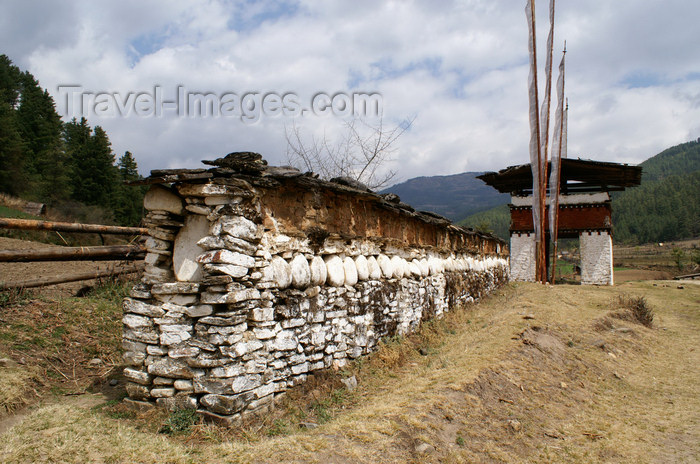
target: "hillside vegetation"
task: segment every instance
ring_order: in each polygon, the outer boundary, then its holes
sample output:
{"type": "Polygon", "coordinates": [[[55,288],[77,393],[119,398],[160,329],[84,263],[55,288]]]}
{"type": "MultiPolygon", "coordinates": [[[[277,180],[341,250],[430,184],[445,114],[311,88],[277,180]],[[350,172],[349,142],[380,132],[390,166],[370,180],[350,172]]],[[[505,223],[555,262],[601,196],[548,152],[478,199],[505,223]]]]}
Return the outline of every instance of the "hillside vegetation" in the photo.
{"type": "Polygon", "coordinates": [[[45,203],[76,220],[89,220],[91,216],[101,222],[114,222],[124,225],[135,225],[141,220],[144,189],[124,185],[124,181],[139,179],[137,164],[132,154],[128,151],[116,161],[108,135],[100,126],[90,127],[85,118],[63,122],[58,114],[52,97],[28,71],[22,71],[5,55],[0,55],[0,192],[29,200],[45,203]]]}
{"type": "Polygon", "coordinates": [[[700,236],[700,138],[699,140],[678,145],[668,149],[642,163],[643,172],[642,184],[638,187],[613,195],[613,223],[616,243],[640,243],[663,242],[700,236]]]}
{"type": "MultiPolygon", "coordinates": [[[[700,236],[700,139],[672,147],[641,163],[643,174],[641,185],[612,195],[614,239],[616,243],[632,244],[674,241],[700,236]]],[[[466,218],[459,224],[492,231],[501,238],[508,239],[509,213],[507,207],[501,206],[466,218]]]]}

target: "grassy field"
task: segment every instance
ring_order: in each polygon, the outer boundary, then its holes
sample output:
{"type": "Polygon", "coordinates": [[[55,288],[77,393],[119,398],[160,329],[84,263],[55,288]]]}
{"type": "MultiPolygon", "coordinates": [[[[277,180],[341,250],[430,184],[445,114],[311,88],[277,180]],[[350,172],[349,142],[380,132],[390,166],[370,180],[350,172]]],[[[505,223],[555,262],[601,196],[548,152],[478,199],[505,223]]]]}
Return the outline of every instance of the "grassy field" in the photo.
{"type": "MultiPolygon", "coordinates": [[[[120,334],[118,313],[119,286],[98,292],[87,298],[49,302],[22,295],[4,303],[0,348],[7,360],[0,383],[42,399],[16,416],[6,416],[0,452],[1,462],[199,463],[204,462],[372,462],[698,462],[700,458],[700,398],[697,394],[700,336],[700,284],[661,282],[628,282],[615,287],[548,286],[512,283],[477,305],[455,311],[443,320],[425,325],[419,333],[403,339],[386,340],[381,350],[344,370],[323,375],[287,395],[273,414],[258,418],[233,431],[195,422],[186,414],[129,411],[119,404],[119,390],[107,397],[100,391],[115,364],[120,334]],[[651,328],[631,317],[620,295],[643,296],[656,317],[651,328]],[[344,390],[339,378],[355,375],[360,385],[353,391],[344,390]],[[102,367],[90,365],[94,358],[102,359],[102,367]],[[18,356],[25,356],[25,364],[18,363],[18,356]]],[[[19,406],[4,387],[0,394],[7,410],[19,406]]]]}
{"type": "Polygon", "coordinates": [[[652,244],[633,246],[616,246],[614,252],[615,267],[660,270],[668,271],[676,274],[696,271],[700,264],[700,239],[680,241],[660,244],[652,244]]]}

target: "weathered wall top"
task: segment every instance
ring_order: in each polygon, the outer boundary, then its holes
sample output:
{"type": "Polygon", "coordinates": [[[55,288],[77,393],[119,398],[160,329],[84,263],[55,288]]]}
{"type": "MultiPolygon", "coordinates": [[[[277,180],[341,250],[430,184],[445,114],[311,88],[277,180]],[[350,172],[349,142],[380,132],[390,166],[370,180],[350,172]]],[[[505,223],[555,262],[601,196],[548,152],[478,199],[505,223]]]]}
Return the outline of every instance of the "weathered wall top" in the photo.
{"type": "Polygon", "coordinates": [[[208,169],[181,169],[153,170],[150,177],[134,183],[147,184],[173,184],[180,195],[204,198],[207,206],[220,206],[219,213],[224,215],[231,198],[249,199],[255,195],[263,207],[258,211],[238,211],[256,222],[262,223],[266,230],[272,230],[298,237],[341,239],[368,238],[399,247],[414,246],[441,251],[507,256],[506,242],[494,236],[454,225],[447,219],[432,212],[416,211],[409,205],[401,202],[397,195],[374,193],[358,182],[344,177],[325,182],[312,173],[303,173],[292,167],[269,166],[258,153],[240,152],[212,161],[202,161],[215,167],[208,169]],[[406,228],[407,222],[415,225],[406,228]]]}

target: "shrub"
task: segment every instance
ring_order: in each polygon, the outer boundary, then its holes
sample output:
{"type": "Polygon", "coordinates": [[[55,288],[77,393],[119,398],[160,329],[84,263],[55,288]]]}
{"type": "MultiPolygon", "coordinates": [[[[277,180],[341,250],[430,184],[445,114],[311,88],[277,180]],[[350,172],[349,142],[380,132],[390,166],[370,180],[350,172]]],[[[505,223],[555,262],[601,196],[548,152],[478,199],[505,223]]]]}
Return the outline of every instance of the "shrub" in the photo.
{"type": "Polygon", "coordinates": [[[188,432],[192,426],[196,423],[197,419],[196,409],[174,409],[165,421],[164,425],[161,427],[160,432],[165,434],[172,435],[188,432]]]}
{"type": "Polygon", "coordinates": [[[647,327],[652,327],[654,316],[653,310],[643,296],[632,296],[623,294],[618,297],[618,305],[626,309],[625,311],[615,314],[615,316],[621,319],[631,320],[639,323],[647,327]]]}

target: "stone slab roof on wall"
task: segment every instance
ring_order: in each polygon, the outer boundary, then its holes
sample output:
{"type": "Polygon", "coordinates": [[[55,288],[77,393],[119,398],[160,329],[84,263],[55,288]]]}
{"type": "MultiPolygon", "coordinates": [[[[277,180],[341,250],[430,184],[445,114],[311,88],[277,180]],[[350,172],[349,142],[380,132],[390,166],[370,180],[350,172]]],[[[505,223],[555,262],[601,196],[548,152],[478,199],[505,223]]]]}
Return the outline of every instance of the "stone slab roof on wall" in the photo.
{"type": "MultiPolygon", "coordinates": [[[[641,183],[642,167],[616,163],[579,159],[563,158],[561,162],[561,193],[582,193],[623,190],[628,187],[636,186],[641,183]]],[[[489,172],[477,177],[500,192],[516,195],[529,195],[532,191],[532,173],[530,163],[516,166],[511,166],[496,172],[489,172]]],[[[551,173],[550,167],[547,173],[551,173]]]]}
{"type": "Polygon", "coordinates": [[[450,229],[461,234],[469,234],[506,245],[507,243],[498,237],[453,224],[448,219],[430,211],[417,211],[409,205],[400,201],[396,194],[379,194],[372,191],[362,184],[349,178],[336,178],[329,181],[319,179],[317,174],[310,172],[303,173],[292,166],[269,166],[260,154],[249,152],[234,152],[216,160],[203,160],[204,164],[214,166],[210,168],[182,169],[168,169],[152,170],[150,176],[130,183],[136,185],[187,183],[209,183],[225,185],[231,183],[242,182],[248,184],[239,186],[245,188],[250,186],[267,189],[273,189],[291,184],[301,189],[333,192],[363,199],[382,209],[429,224],[450,229]]]}

